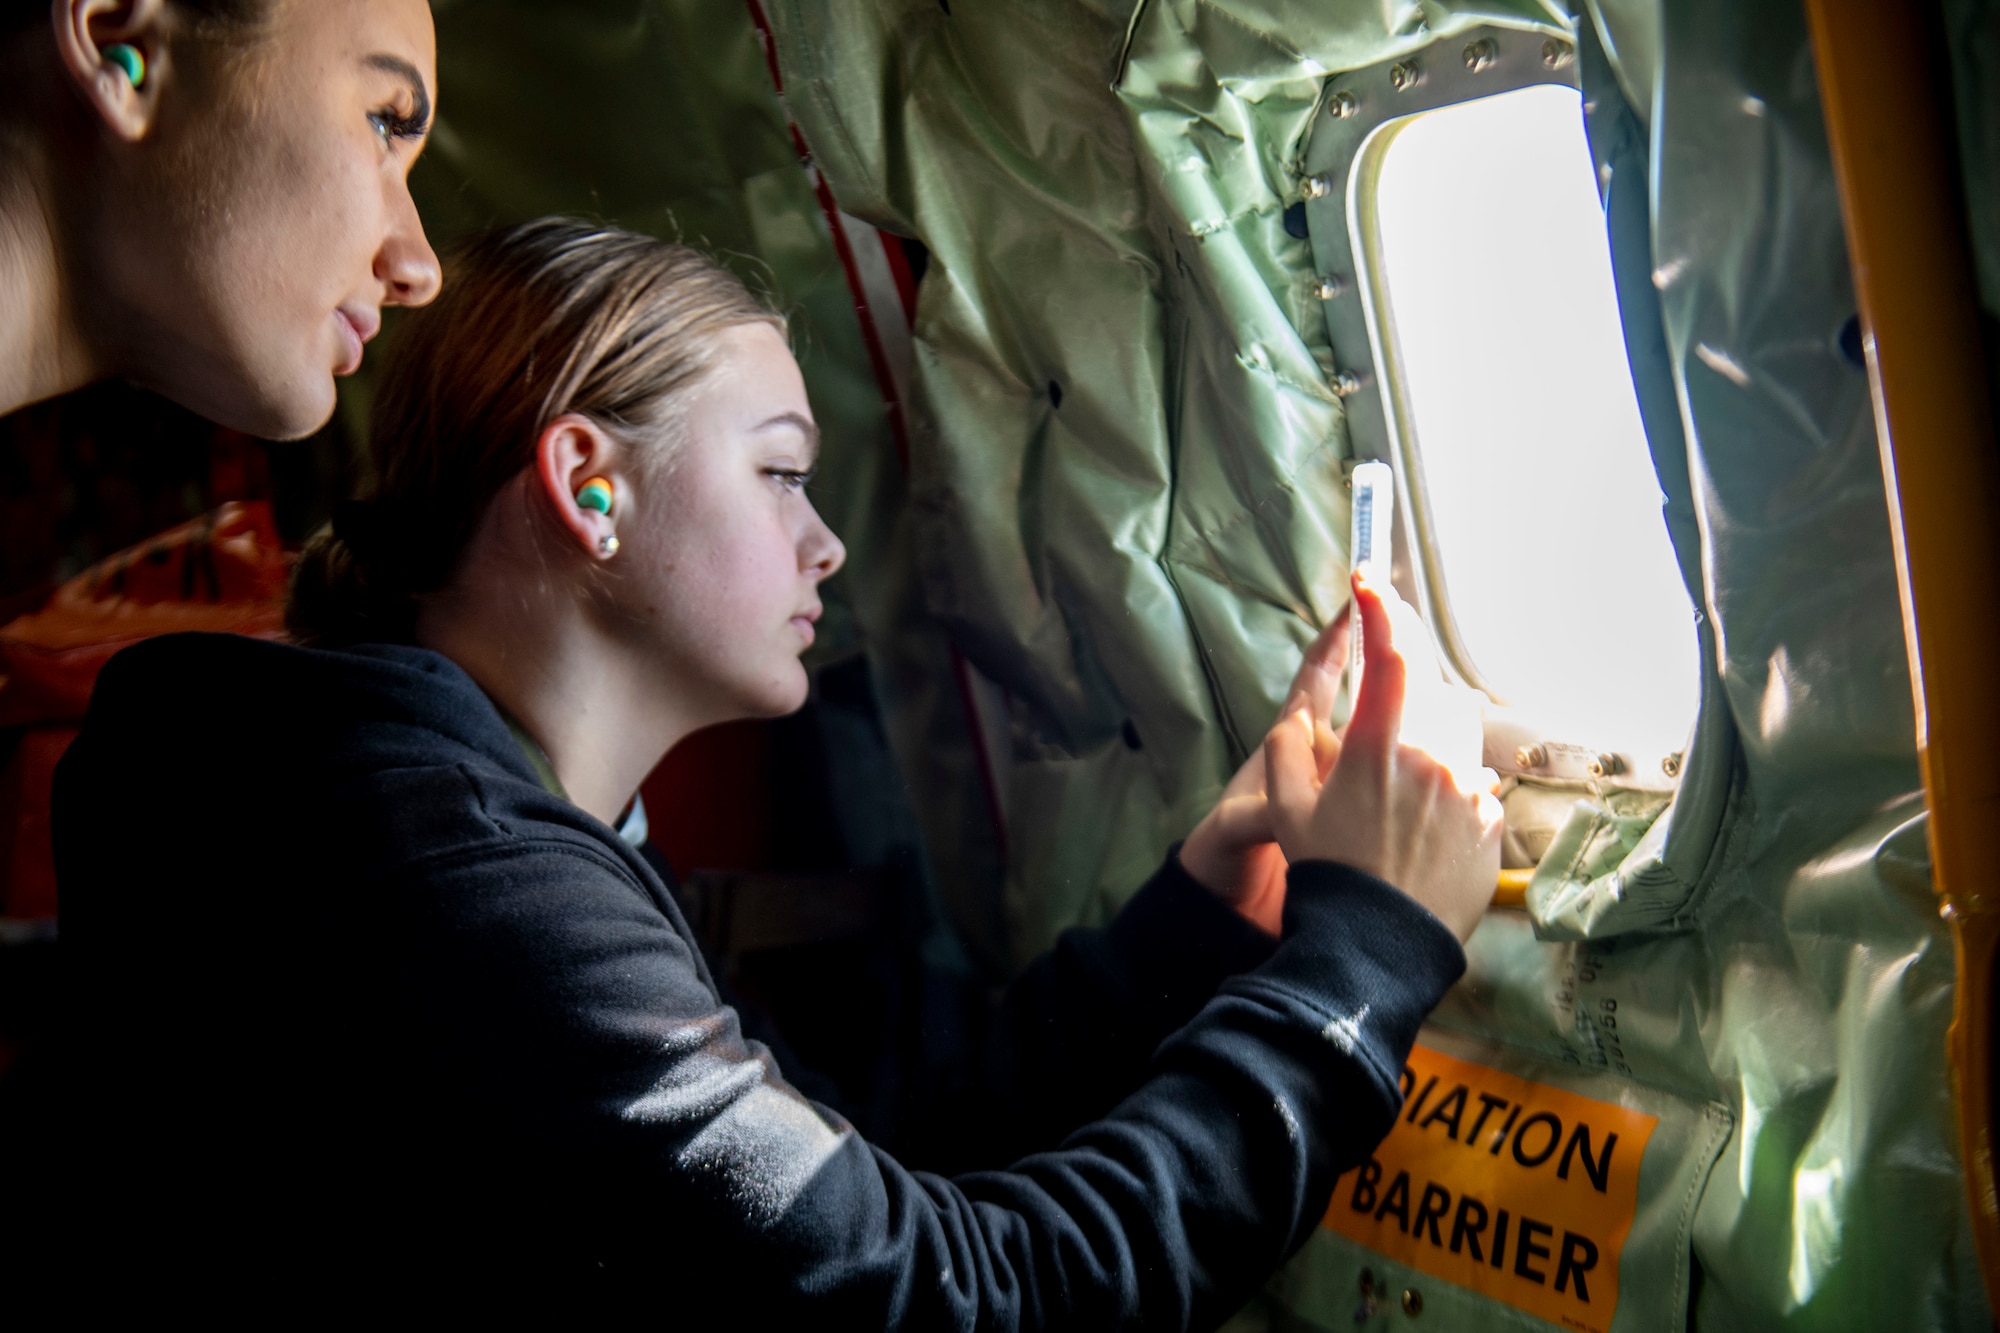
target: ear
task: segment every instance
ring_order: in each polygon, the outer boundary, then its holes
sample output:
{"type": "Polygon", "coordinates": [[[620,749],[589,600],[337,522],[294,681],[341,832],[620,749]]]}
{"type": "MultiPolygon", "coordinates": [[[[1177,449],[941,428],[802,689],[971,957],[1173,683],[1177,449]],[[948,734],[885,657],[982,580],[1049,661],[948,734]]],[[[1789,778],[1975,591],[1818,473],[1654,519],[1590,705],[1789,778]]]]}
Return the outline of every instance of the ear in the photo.
{"type": "Polygon", "coordinates": [[[165,0],[55,0],[53,7],[54,34],[61,62],[85,102],[113,134],[130,143],[144,138],[155,118],[160,90],[171,76],[168,41],[171,19],[165,0]],[[104,55],[107,48],[120,43],[133,47],[144,61],[143,79],[136,89],[122,65],[104,55]]]}
{"type": "Polygon", "coordinates": [[[631,493],[622,470],[624,452],[618,442],[594,422],[580,414],[565,414],[546,426],[536,442],[535,475],[538,489],[560,527],[591,560],[609,560],[616,550],[607,551],[605,538],[615,538],[618,525],[631,503],[631,493]],[[578,491],[593,478],[602,478],[611,483],[613,494],[611,513],[605,514],[578,504],[578,491]]]}

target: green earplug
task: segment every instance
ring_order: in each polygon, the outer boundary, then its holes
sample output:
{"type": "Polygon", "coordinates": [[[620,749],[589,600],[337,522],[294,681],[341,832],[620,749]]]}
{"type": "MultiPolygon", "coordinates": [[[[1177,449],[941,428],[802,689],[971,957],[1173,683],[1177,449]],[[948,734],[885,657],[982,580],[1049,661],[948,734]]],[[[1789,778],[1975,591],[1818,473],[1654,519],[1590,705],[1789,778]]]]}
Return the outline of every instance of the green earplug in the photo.
{"type": "Polygon", "coordinates": [[[133,45],[126,43],[114,43],[104,47],[103,54],[106,59],[123,69],[134,89],[141,87],[146,75],[146,63],[143,54],[133,45]]]}

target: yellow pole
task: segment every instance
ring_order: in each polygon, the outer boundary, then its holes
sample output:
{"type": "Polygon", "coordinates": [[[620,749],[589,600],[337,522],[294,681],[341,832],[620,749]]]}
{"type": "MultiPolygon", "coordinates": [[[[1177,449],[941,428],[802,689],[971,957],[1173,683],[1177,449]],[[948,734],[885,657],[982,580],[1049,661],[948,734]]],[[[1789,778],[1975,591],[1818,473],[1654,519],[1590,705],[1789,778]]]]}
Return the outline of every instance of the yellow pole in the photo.
{"type": "Polygon", "coordinates": [[[1859,301],[1915,696],[1918,748],[1931,812],[1928,829],[1935,885],[1956,946],[1957,986],[1949,1041],[1969,1202],[1990,1303],[2000,1296],[2000,1197],[1995,1190],[1991,1068],[1993,975],[2000,903],[1988,878],[2000,827],[2000,514],[2000,443],[1996,443],[1949,105],[1949,68],[1931,24],[1934,7],[1867,0],[1806,0],[1821,94],[1859,301]]]}

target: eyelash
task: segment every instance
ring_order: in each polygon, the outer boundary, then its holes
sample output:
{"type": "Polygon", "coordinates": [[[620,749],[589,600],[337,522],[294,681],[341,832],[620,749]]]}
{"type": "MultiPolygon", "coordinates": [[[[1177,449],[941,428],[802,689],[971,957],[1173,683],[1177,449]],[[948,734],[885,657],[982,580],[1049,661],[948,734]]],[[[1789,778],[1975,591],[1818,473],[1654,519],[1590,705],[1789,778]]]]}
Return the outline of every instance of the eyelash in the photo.
{"type": "Polygon", "coordinates": [[[392,107],[384,107],[370,113],[368,117],[370,124],[386,144],[393,140],[415,141],[423,137],[425,126],[415,118],[402,114],[392,107]]]}
{"type": "Polygon", "coordinates": [[[814,478],[817,469],[798,470],[793,469],[766,469],[766,475],[771,477],[790,490],[802,491],[814,478]]]}

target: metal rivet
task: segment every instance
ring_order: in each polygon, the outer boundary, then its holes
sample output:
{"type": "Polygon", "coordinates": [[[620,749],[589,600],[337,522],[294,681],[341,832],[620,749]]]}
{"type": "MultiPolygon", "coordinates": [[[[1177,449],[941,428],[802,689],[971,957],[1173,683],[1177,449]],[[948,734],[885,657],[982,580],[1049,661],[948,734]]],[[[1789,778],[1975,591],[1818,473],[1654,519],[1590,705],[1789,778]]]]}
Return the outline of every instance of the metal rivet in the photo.
{"type": "Polygon", "coordinates": [[[1332,382],[1332,388],[1337,397],[1344,399],[1359,392],[1363,386],[1362,378],[1353,371],[1342,371],[1335,375],[1332,382]]]}
{"type": "Polygon", "coordinates": [[[1524,770],[1544,767],[1548,761],[1548,752],[1542,744],[1537,743],[1518,747],[1515,753],[1516,767],[1524,770]]]}
{"type": "Polygon", "coordinates": [[[1568,65],[1573,61],[1575,53],[1573,45],[1566,40],[1551,37],[1545,41],[1542,48],[1543,63],[1550,69],[1559,69],[1568,65]]]}
{"type": "Polygon", "coordinates": [[[1345,289],[1345,281],[1339,275],[1327,275],[1319,278],[1314,285],[1313,291],[1316,298],[1322,301],[1330,301],[1341,295],[1345,289]]]}
{"type": "Polygon", "coordinates": [[[1361,1299],[1354,1313],[1354,1322],[1358,1324],[1368,1322],[1376,1312],[1375,1290],[1372,1271],[1364,1267],[1359,1274],[1359,1287],[1361,1299]]]}
{"type": "Polygon", "coordinates": [[[1300,191],[1302,198],[1308,201],[1320,199],[1331,193],[1334,186],[1329,176],[1321,174],[1306,177],[1301,183],[1300,191]]]}
{"type": "Polygon", "coordinates": [[[1490,39],[1482,39],[1469,44],[1464,48],[1463,55],[1464,64],[1467,70],[1474,73],[1479,73],[1491,66],[1497,58],[1497,45],[1490,39]]]}
{"type": "Polygon", "coordinates": [[[1422,76],[1421,68],[1415,60],[1394,63],[1389,72],[1390,80],[1394,89],[1399,92],[1409,92],[1421,82],[1422,76]]]}
{"type": "Polygon", "coordinates": [[[1336,119],[1344,119],[1352,117],[1358,113],[1359,107],[1358,99],[1350,92],[1343,90],[1335,93],[1329,98],[1326,108],[1328,115],[1336,119]]]}
{"type": "Polygon", "coordinates": [[[1624,765],[1622,759],[1617,754],[1605,753],[1595,757],[1588,765],[1588,773],[1594,778],[1603,778],[1617,775],[1623,771],[1624,765]]]}
{"type": "Polygon", "coordinates": [[[1420,1315],[1423,1309],[1423,1300],[1420,1293],[1413,1288],[1403,1290],[1401,1298],[1402,1309],[1406,1315],[1414,1318],[1420,1315]]]}
{"type": "Polygon", "coordinates": [[[1683,759],[1683,753],[1677,752],[1663,758],[1661,766],[1665,775],[1670,778],[1677,778],[1682,771],[1683,759]]]}

